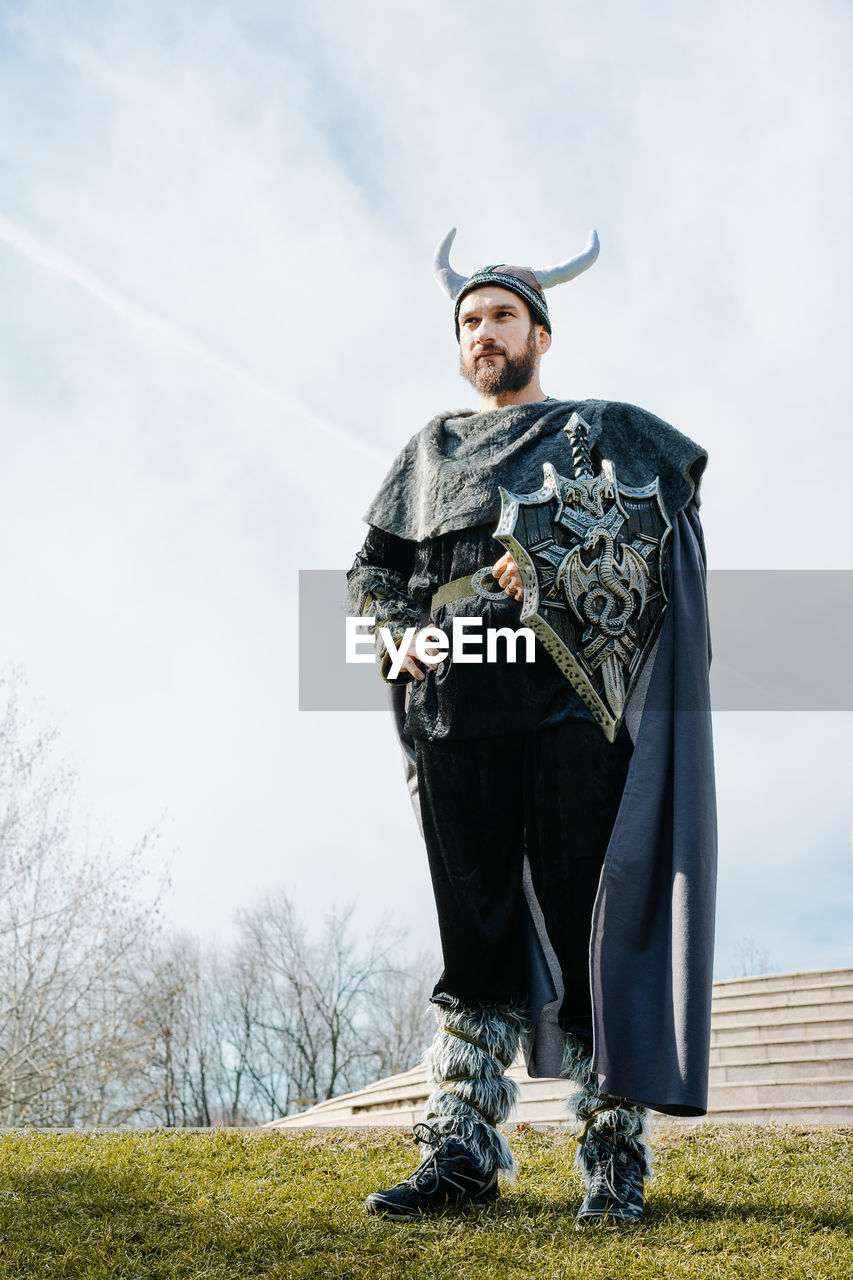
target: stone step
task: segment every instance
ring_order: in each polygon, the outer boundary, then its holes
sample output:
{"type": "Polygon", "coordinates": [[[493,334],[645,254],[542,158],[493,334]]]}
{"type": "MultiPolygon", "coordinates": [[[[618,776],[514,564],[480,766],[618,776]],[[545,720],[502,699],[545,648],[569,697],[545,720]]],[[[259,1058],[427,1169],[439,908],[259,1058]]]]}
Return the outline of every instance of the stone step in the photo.
{"type": "MultiPolygon", "coordinates": [[[[708,1117],[688,1118],[683,1123],[730,1122],[817,1124],[853,1124],[853,1079],[842,1081],[811,1080],[808,1095],[804,1095],[804,1082],[800,1079],[777,1086],[745,1081],[742,1085],[711,1086],[708,1117]],[[841,1084],[845,1087],[826,1097],[825,1086],[841,1084]]],[[[412,1105],[349,1106],[341,1098],[322,1104],[308,1112],[276,1122],[280,1127],[375,1127],[395,1126],[407,1128],[422,1120],[424,1097],[412,1105]]],[[[536,1081],[538,1096],[531,1096],[526,1087],[513,1121],[541,1125],[565,1125],[567,1121],[565,1106],[565,1085],[563,1081],[536,1081]]],[[[673,1117],[654,1117],[657,1124],[673,1117]]]]}
{"type": "Polygon", "coordinates": [[[799,1079],[805,1080],[853,1077],[853,1045],[847,1056],[827,1057],[781,1057],[771,1061],[746,1061],[738,1064],[712,1065],[710,1071],[710,1086],[712,1090],[722,1084],[741,1081],[756,1081],[771,1082],[784,1079],[788,1080],[799,1079]]]}
{"type": "Polygon", "coordinates": [[[812,987],[787,991],[763,991],[733,995],[715,996],[712,1002],[712,1014],[714,1018],[734,1013],[747,1013],[757,1016],[763,1015],[765,1011],[774,1011],[785,1008],[839,1006],[853,1004],[853,984],[816,989],[812,987]]]}
{"type": "Polygon", "coordinates": [[[401,1107],[418,1108],[423,1108],[430,1091],[426,1086],[419,1090],[409,1089],[404,1092],[389,1091],[385,1096],[378,1095],[372,1100],[361,1098],[354,1100],[347,1104],[348,1108],[355,1114],[362,1114],[366,1116],[375,1111],[401,1107]]]}
{"type": "Polygon", "coordinates": [[[773,1103],[741,1107],[728,1107],[710,1112],[706,1116],[686,1118],[678,1123],[696,1124],[711,1123],[715,1124],[736,1123],[795,1125],[809,1126],[840,1125],[853,1125],[853,1093],[847,1101],[822,1104],[798,1103],[785,1104],[773,1103]]]}
{"type": "Polygon", "coordinates": [[[305,1127],[318,1128],[358,1128],[397,1127],[409,1129],[424,1119],[422,1105],[417,1108],[402,1108],[372,1111],[367,1113],[357,1112],[353,1113],[345,1112],[330,1114],[328,1118],[307,1113],[288,1117],[274,1123],[274,1127],[283,1128],[301,1128],[305,1127]]]}
{"type": "Polygon", "coordinates": [[[849,1020],[836,1018],[829,1014],[823,1017],[815,1016],[797,1021],[775,1023],[767,1026],[743,1024],[720,1027],[716,1021],[712,1023],[711,1046],[717,1047],[735,1043],[760,1043],[766,1041],[808,1041],[814,1038],[843,1037],[851,1035],[851,1026],[849,1020]]]}
{"type": "Polygon", "coordinates": [[[427,1095],[428,1089],[422,1074],[420,1080],[397,1085],[388,1085],[385,1089],[348,1095],[336,1100],[361,1109],[369,1109],[376,1106],[416,1104],[421,1104],[427,1095]]]}
{"type": "Polygon", "coordinates": [[[734,1040],[712,1045],[710,1058],[711,1068],[727,1064],[737,1065],[742,1063],[782,1061],[793,1056],[813,1059],[828,1058],[853,1052],[853,1031],[841,1034],[803,1041],[795,1039],[734,1040]]]}
{"type": "Polygon", "coordinates": [[[424,1079],[424,1068],[420,1065],[406,1072],[387,1077],[371,1083],[358,1090],[349,1093],[337,1095],[333,1098],[316,1104],[316,1108],[323,1108],[357,1098],[361,1099],[375,1095],[386,1096],[389,1089],[397,1091],[404,1090],[412,1085],[419,1086],[424,1079]]]}
{"type": "MultiPolygon", "coordinates": [[[[361,1094],[354,1094],[324,1102],[299,1115],[288,1117],[278,1123],[288,1127],[301,1127],[308,1124],[320,1126],[343,1125],[407,1125],[423,1118],[423,1107],[430,1090],[425,1081],[419,1092],[409,1087],[404,1098],[393,1100],[389,1095],[392,1091],[377,1096],[368,1104],[361,1094]],[[412,1114],[416,1119],[407,1119],[412,1114]]],[[[532,1123],[567,1124],[566,1099],[571,1087],[567,1081],[559,1079],[531,1079],[522,1071],[513,1071],[509,1074],[516,1075],[522,1088],[522,1095],[515,1118],[518,1122],[532,1123]]]]}
{"type": "MultiPolygon", "coordinates": [[[[360,1095],[339,1100],[347,1109],[359,1114],[366,1120],[371,1119],[374,1113],[398,1107],[422,1107],[432,1089],[423,1079],[419,1088],[410,1085],[403,1089],[389,1089],[369,1100],[360,1095]]],[[[522,1068],[510,1070],[509,1075],[517,1080],[522,1090],[523,1106],[547,1104],[565,1112],[565,1102],[571,1087],[567,1080],[541,1078],[531,1079],[522,1068]]],[[[319,1107],[315,1113],[319,1116],[319,1107]]]]}
{"type": "MultiPolygon", "coordinates": [[[[748,1061],[711,1068],[708,1109],[713,1117],[746,1105],[780,1106],[843,1103],[853,1095],[853,1055],[808,1057],[802,1051],[817,1047],[784,1044],[765,1047],[789,1050],[780,1061],[748,1061]]],[[[410,1072],[378,1082],[361,1091],[323,1102],[310,1109],[310,1122],[317,1125],[390,1124],[409,1125],[422,1117],[424,1105],[430,1090],[421,1067],[410,1072]]],[[[566,1122],[565,1101],[570,1086],[564,1080],[530,1079],[521,1065],[515,1065],[509,1073],[520,1083],[522,1095],[517,1118],[529,1123],[558,1124],[566,1122]]],[[[288,1117],[291,1126],[308,1123],[307,1113],[305,1117],[288,1117]]],[[[741,1046],[754,1054],[755,1045],[741,1046]]]]}
{"type": "Polygon", "coordinates": [[[565,1106],[565,1093],[562,1098],[542,1098],[536,1101],[528,1101],[525,1097],[508,1123],[519,1123],[568,1127],[574,1127],[574,1121],[569,1119],[565,1106]]]}
{"type": "Polygon", "coordinates": [[[787,1024],[820,1021],[828,1019],[848,1023],[853,1031],[853,998],[821,1003],[812,1002],[800,1005],[763,1006],[760,1010],[729,1010],[714,1011],[712,1017],[712,1028],[719,1031],[732,1027],[745,1026],[754,1024],[762,1026],[778,1026],[787,1024]]]}
{"type": "Polygon", "coordinates": [[[723,980],[714,983],[713,994],[715,999],[726,995],[752,994],[761,991],[786,991],[828,986],[853,985],[853,968],[819,970],[796,973],[755,975],[746,977],[723,980]]]}
{"type": "Polygon", "coordinates": [[[834,1078],[811,1077],[805,1078],[781,1078],[775,1081],[746,1080],[721,1084],[715,1083],[709,1091],[709,1111],[725,1111],[742,1106],[769,1105],[807,1105],[844,1104],[849,1100],[853,1100],[853,1075],[834,1078]]]}

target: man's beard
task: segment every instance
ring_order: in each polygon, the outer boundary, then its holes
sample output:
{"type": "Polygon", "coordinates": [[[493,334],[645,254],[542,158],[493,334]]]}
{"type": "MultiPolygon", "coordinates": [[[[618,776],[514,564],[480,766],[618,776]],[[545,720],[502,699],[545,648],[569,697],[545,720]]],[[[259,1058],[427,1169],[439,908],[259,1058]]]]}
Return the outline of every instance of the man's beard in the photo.
{"type": "Polygon", "coordinates": [[[482,394],[492,395],[523,390],[528,386],[535,373],[538,354],[536,347],[536,336],[535,327],[531,325],[524,351],[513,357],[501,352],[502,359],[498,361],[486,360],[472,356],[469,368],[460,352],[460,373],[482,394]]]}

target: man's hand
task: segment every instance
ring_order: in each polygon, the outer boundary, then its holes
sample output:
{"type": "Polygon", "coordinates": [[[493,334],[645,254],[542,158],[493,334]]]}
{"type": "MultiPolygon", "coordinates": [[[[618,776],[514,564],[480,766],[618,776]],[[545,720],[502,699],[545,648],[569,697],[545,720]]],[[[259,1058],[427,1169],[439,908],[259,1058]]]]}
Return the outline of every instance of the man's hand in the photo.
{"type": "MultiPolygon", "coordinates": [[[[414,639],[406,650],[400,669],[400,675],[406,671],[417,680],[422,682],[425,678],[425,674],[416,655],[415,642],[414,639]]],[[[433,671],[438,667],[440,659],[436,657],[436,661],[425,660],[422,664],[433,671]]]]}
{"type": "MultiPolygon", "coordinates": [[[[492,567],[492,574],[508,596],[520,602],[525,597],[520,572],[516,563],[509,553],[505,553],[492,567]]],[[[414,639],[405,651],[397,679],[405,672],[418,681],[423,681],[425,677],[423,666],[434,671],[438,666],[441,659],[438,655],[434,661],[426,660],[422,662],[417,656],[414,639]]]]}
{"type": "Polygon", "coordinates": [[[522,602],[524,596],[524,591],[520,572],[516,563],[508,551],[495,563],[492,569],[493,575],[508,596],[522,602]]]}

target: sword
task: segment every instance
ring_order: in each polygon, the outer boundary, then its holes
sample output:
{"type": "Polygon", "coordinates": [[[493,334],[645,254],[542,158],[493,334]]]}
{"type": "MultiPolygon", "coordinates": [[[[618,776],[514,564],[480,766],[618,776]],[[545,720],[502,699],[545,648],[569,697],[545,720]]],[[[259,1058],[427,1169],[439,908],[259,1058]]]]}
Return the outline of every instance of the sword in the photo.
{"type": "Polygon", "coordinates": [[[574,410],[568,422],[564,427],[572,452],[574,474],[576,478],[583,476],[590,476],[594,475],[589,447],[589,437],[590,425],[574,410]]]}

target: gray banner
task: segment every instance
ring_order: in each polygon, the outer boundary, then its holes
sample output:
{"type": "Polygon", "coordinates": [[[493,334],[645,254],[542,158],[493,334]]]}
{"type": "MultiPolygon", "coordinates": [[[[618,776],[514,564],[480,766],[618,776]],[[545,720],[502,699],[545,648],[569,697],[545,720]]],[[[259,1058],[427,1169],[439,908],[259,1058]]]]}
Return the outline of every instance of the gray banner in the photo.
{"type": "MultiPolygon", "coordinates": [[[[715,710],[853,711],[853,571],[719,570],[707,575],[713,651],[711,678],[712,704],[715,710]]],[[[299,708],[307,711],[386,710],[386,689],[374,664],[346,663],[346,618],[349,612],[344,571],[310,570],[299,573],[299,708]]],[[[358,652],[370,653],[371,641],[358,644],[358,652]]]]}

